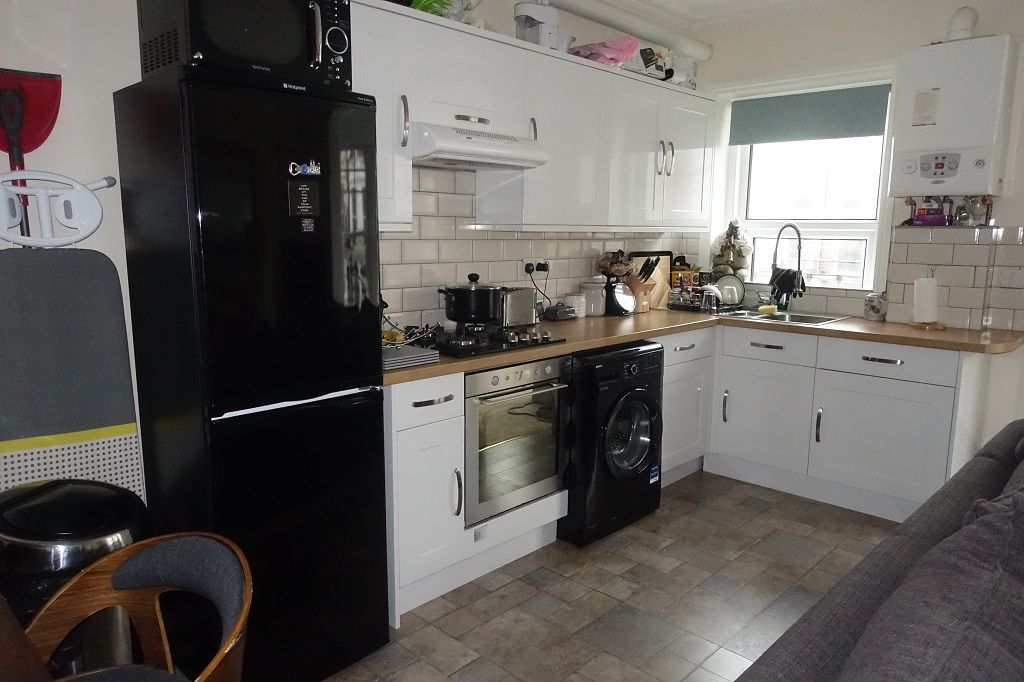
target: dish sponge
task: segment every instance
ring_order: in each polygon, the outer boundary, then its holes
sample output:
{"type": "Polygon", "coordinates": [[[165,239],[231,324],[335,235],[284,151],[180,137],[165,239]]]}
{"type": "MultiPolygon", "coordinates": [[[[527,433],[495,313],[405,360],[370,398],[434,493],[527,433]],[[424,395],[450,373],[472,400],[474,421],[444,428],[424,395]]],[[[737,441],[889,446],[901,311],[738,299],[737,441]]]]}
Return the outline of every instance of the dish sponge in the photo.
{"type": "Polygon", "coordinates": [[[761,305],[758,309],[758,314],[769,315],[774,314],[778,312],[778,308],[777,305],[761,305]]]}

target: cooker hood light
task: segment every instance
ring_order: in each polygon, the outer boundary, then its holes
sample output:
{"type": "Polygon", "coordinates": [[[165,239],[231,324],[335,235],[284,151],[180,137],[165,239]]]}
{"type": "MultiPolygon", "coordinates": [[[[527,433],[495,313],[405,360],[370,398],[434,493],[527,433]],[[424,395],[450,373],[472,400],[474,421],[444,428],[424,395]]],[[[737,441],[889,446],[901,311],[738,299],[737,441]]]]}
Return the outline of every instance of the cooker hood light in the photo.
{"type": "Polygon", "coordinates": [[[547,162],[548,156],[538,140],[463,128],[417,122],[409,124],[409,146],[413,162],[418,165],[455,169],[501,169],[510,170],[534,168],[547,162]]]}

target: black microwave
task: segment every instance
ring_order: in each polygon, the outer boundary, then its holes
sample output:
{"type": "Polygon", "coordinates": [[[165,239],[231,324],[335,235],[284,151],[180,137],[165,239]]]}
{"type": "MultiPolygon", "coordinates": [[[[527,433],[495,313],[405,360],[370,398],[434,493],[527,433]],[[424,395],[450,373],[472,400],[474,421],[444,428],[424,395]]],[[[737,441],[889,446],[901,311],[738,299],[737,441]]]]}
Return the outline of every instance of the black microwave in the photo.
{"type": "Polygon", "coordinates": [[[260,75],[281,80],[286,88],[290,84],[311,84],[346,90],[352,89],[349,0],[137,0],[138,6],[142,75],[144,79],[168,69],[183,66],[260,75]]]}

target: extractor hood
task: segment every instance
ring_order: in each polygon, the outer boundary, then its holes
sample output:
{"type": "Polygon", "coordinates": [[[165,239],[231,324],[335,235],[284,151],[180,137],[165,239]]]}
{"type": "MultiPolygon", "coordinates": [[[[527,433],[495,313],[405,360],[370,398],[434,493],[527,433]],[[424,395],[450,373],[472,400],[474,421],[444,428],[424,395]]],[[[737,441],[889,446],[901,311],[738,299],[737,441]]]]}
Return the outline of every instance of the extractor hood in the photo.
{"type": "Polygon", "coordinates": [[[409,124],[409,146],[413,162],[418,165],[467,170],[486,169],[501,169],[510,170],[534,168],[547,162],[548,156],[538,140],[463,128],[417,122],[409,124]]]}

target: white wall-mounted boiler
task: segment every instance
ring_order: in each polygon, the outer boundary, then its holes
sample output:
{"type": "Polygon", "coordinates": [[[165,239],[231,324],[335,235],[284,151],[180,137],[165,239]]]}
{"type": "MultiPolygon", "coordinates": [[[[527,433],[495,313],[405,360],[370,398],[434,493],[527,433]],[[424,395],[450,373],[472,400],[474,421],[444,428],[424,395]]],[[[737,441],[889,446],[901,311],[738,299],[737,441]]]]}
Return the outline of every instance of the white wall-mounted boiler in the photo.
{"type": "Polygon", "coordinates": [[[1002,195],[1012,93],[1012,67],[1016,62],[1016,51],[1009,36],[991,36],[952,41],[913,49],[901,56],[893,89],[893,112],[889,127],[893,142],[889,192],[891,196],[954,195],[1002,195]]]}

